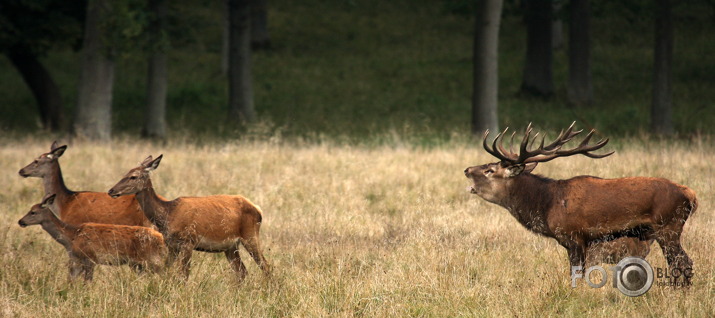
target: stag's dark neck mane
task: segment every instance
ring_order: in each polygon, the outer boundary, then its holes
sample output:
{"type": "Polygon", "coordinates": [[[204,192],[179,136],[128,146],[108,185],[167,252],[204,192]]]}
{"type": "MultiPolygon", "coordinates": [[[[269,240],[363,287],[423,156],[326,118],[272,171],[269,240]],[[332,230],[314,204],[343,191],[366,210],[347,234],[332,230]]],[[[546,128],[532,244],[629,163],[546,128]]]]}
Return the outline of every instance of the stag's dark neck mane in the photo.
{"type": "Polygon", "coordinates": [[[556,196],[559,192],[556,180],[526,172],[521,175],[513,178],[509,187],[508,199],[504,204],[500,204],[505,208],[524,226],[531,231],[549,237],[553,236],[546,222],[546,213],[550,210],[556,196]]]}

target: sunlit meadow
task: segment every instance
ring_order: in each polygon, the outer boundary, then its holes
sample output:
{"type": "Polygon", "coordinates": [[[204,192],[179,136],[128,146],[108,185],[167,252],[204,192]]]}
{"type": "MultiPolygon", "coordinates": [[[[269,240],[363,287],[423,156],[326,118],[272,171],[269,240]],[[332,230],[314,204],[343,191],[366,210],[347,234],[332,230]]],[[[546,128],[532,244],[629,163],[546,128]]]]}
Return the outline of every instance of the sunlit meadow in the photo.
{"type": "MultiPolygon", "coordinates": [[[[611,178],[636,175],[664,177],[695,189],[701,206],[686,224],[682,244],[695,263],[694,285],[688,291],[655,286],[644,296],[629,299],[609,285],[595,290],[582,283],[571,289],[566,251],[553,240],[534,235],[523,228],[504,210],[466,192],[467,181],[462,172],[466,166],[494,161],[476,144],[465,140],[424,148],[396,141],[377,146],[347,146],[329,142],[313,143],[288,142],[275,138],[258,141],[239,141],[201,146],[191,143],[173,142],[163,145],[127,139],[100,145],[74,142],[60,159],[66,183],[73,190],[105,191],[148,155],[165,154],[161,165],[152,175],[156,191],[164,197],[242,194],[261,206],[265,212],[261,236],[264,251],[275,272],[266,279],[243,249],[242,255],[250,273],[243,284],[238,284],[223,254],[194,253],[191,277],[185,282],[170,275],[138,275],[126,267],[98,266],[93,283],[68,283],[65,251],[38,226],[20,228],[16,223],[43,194],[39,179],[22,179],[16,171],[47,150],[53,140],[25,139],[0,141],[0,250],[0,317],[214,317],[351,316],[370,317],[403,316],[646,316],[715,316],[715,220],[712,201],[715,195],[712,163],[715,153],[710,139],[675,142],[648,142],[636,139],[612,146],[618,153],[606,159],[564,158],[540,165],[535,172],[554,178],[588,174],[611,178]]],[[[661,251],[655,247],[647,259],[654,267],[666,267],[661,251]]]]}

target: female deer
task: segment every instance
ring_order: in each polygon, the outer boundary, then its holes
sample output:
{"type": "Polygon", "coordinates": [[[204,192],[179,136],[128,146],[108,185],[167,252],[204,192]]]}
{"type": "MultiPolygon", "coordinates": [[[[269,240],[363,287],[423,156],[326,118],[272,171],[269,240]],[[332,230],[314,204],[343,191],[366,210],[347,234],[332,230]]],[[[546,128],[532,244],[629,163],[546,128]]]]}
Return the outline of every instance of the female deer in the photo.
{"type": "Polygon", "coordinates": [[[34,205],[28,213],[18,222],[21,227],[38,224],[66,249],[69,254],[69,269],[70,279],[73,280],[81,274],[85,280],[92,280],[95,264],[110,265],[118,265],[127,264],[139,270],[146,268],[153,272],[161,272],[167,251],[162,235],[158,232],[148,227],[87,223],[76,226],[62,221],[49,209],[56,197],[55,193],[45,197],[41,203],[34,205]]]}
{"type": "Polygon", "coordinates": [[[164,200],[155,193],[149,173],[157,168],[162,158],[162,154],[155,159],[149,156],[137,167],[130,170],[108,193],[113,198],[135,194],[146,217],[153,222],[164,236],[169,249],[168,267],[179,256],[183,276],[188,278],[192,250],[208,252],[224,252],[228,260],[238,276],[240,282],[246,277],[246,268],[240,258],[238,247],[240,242],[266,275],[271,271],[261,251],[259,239],[259,231],[262,220],[262,210],[243,196],[233,195],[218,195],[203,197],[182,197],[169,201],[164,200]]]}
{"type": "Polygon", "coordinates": [[[37,177],[42,179],[45,195],[57,194],[53,204],[60,219],[67,223],[77,225],[89,222],[98,223],[143,226],[152,227],[151,222],[145,217],[133,195],[124,197],[118,200],[112,200],[105,192],[73,191],[67,188],[64,182],[60,165],[58,160],[67,149],[66,145],[58,146],[57,142],[53,142],[50,151],[41,155],[19,171],[21,177],[37,177]]]}

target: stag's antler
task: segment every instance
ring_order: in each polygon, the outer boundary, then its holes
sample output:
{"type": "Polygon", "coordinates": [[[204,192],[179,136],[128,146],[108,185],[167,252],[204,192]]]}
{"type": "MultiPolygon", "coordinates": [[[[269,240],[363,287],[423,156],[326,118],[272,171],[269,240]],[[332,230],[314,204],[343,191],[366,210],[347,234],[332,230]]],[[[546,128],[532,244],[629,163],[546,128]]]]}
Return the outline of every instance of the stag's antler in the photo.
{"type": "Polygon", "coordinates": [[[487,144],[487,138],[490,131],[485,131],[483,142],[483,146],[486,151],[502,161],[502,165],[514,165],[549,161],[559,157],[565,157],[577,154],[582,154],[591,158],[601,158],[606,157],[614,153],[614,151],[604,154],[595,154],[590,152],[600,149],[608,143],[609,139],[602,139],[592,145],[588,143],[596,130],[591,130],[578,147],[562,151],[561,147],[583,131],[581,130],[573,131],[575,121],[566,130],[562,130],[557,138],[550,144],[544,145],[545,137],[542,137],[538,148],[530,150],[538,138],[538,132],[532,137],[530,136],[533,129],[531,123],[527,127],[520,145],[519,154],[512,152],[514,133],[511,137],[510,150],[508,151],[502,146],[502,140],[508,128],[498,134],[493,141],[491,149],[487,144]]]}

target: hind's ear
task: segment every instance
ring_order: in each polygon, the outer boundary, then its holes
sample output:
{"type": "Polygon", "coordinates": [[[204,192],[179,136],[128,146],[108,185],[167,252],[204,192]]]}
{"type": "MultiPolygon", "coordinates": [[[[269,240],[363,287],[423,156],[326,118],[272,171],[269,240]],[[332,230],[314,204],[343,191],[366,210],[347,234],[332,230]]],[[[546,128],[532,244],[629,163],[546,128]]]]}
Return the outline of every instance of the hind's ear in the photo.
{"type": "Polygon", "coordinates": [[[42,208],[47,208],[53,203],[56,196],[56,194],[47,194],[43,199],[41,205],[42,208]]]}
{"type": "Polygon", "coordinates": [[[61,146],[53,148],[47,156],[50,159],[54,159],[58,158],[63,155],[63,154],[67,148],[67,147],[68,146],[65,145],[61,146]]]}
{"type": "Polygon", "coordinates": [[[161,155],[160,155],[155,159],[146,164],[144,170],[146,171],[150,171],[154,170],[158,167],[160,163],[162,158],[163,158],[163,154],[161,155]]]}
{"type": "Polygon", "coordinates": [[[153,159],[153,157],[151,155],[149,156],[143,160],[140,164],[142,166],[146,166],[144,167],[148,166],[148,165],[153,159]]]}

